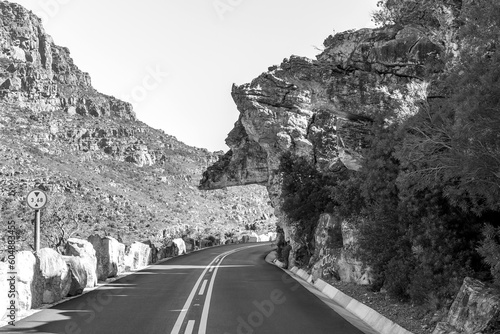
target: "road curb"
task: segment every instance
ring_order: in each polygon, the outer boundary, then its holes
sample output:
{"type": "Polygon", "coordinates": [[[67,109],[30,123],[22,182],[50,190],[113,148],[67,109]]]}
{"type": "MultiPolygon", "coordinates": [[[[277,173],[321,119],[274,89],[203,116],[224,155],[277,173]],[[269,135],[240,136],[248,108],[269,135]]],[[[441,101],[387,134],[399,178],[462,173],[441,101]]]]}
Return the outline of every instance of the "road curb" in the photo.
{"type": "Polygon", "coordinates": [[[266,260],[268,263],[276,265],[287,272],[292,273],[308,283],[333,301],[368,325],[376,331],[382,334],[414,334],[387,318],[368,306],[345,294],[336,288],[321,279],[313,280],[313,277],[304,270],[294,266],[290,270],[284,269],[281,263],[277,264],[276,253],[274,250],[266,256],[266,260]]]}

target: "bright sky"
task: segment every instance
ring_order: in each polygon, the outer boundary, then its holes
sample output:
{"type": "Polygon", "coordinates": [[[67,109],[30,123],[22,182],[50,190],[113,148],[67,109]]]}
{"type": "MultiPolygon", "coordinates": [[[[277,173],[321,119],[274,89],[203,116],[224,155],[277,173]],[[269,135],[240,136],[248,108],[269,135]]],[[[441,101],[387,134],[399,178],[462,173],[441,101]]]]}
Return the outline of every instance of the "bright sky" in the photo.
{"type": "Polygon", "coordinates": [[[314,58],[326,37],[334,32],[373,26],[370,15],[376,8],[377,0],[148,0],[141,2],[137,0],[11,0],[24,6],[43,18],[46,32],[52,36],[56,44],[68,47],[76,65],[82,70],[90,73],[94,87],[101,92],[133,103],[138,119],[155,128],[161,129],[189,145],[206,148],[212,151],[228,149],[224,141],[239,115],[230,94],[232,83],[241,84],[249,82],[273,65],[277,65],[292,55],[314,58]]]}

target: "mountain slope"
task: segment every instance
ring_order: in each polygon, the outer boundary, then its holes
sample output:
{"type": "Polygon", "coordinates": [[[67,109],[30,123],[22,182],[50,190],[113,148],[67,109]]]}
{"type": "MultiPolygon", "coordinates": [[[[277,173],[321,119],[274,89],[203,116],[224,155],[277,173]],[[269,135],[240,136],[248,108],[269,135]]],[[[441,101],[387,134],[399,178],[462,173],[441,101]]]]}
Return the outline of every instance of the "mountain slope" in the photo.
{"type": "MultiPolygon", "coordinates": [[[[31,221],[33,214],[22,202],[31,188],[45,189],[49,198],[48,207],[42,211],[42,246],[54,246],[69,235],[85,237],[92,233],[109,234],[125,241],[153,239],[161,243],[164,235],[172,237],[184,235],[196,238],[212,236],[218,238],[256,223],[267,231],[267,224],[273,225],[265,189],[259,187],[225,190],[207,193],[199,191],[196,186],[204,168],[217,159],[217,155],[206,150],[188,146],[160,130],[156,130],[137,120],[130,104],[98,92],[91,85],[90,76],[78,69],[70,57],[68,49],[56,45],[44,31],[39,19],[20,5],[0,1],[1,18],[0,27],[0,175],[1,222],[15,221],[19,236],[18,248],[28,248],[32,240],[31,221]]],[[[0,238],[4,240],[6,229],[1,229],[0,238]]]]}

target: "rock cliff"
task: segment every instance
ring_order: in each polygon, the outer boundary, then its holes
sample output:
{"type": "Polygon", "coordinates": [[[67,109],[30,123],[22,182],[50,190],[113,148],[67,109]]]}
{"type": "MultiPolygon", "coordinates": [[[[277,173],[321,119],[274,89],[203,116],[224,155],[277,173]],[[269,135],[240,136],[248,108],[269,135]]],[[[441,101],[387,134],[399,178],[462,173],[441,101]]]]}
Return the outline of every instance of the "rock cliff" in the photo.
{"type": "Polygon", "coordinates": [[[247,184],[257,184],[266,185],[273,205],[287,234],[293,233],[280,209],[281,184],[279,166],[281,156],[287,152],[306,158],[322,171],[343,169],[358,170],[362,164],[361,151],[371,122],[382,113],[391,115],[385,122],[399,122],[412,115],[436,93],[434,88],[429,86],[429,78],[439,74],[444,68],[443,54],[448,46],[433,32],[423,27],[410,25],[342,32],[327,38],[324,43],[324,50],[313,60],[296,56],[286,59],[278,66],[273,66],[250,83],[233,86],[232,95],[240,114],[233,130],[229,134],[225,142],[231,149],[205,172],[200,183],[200,189],[214,189],[247,184]]]}
{"type": "Polygon", "coordinates": [[[63,110],[71,114],[91,115],[96,117],[105,116],[115,116],[131,120],[135,119],[135,115],[130,104],[97,92],[92,86],[89,74],[81,71],[73,62],[70,56],[70,52],[66,47],[57,46],[49,35],[45,33],[41,20],[18,4],[3,2],[0,5],[1,16],[0,35],[0,98],[5,102],[10,102],[34,111],[50,111],[63,110]]]}
{"type": "Polygon", "coordinates": [[[387,121],[395,121],[411,116],[428,97],[428,84],[425,79],[431,74],[440,72],[444,65],[442,58],[443,47],[441,43],[432,39],[430,32],[421,27],[408,26],[350,31],[328,37],[324,43],[325,49],[315,60],[294,56],[284,60],[279,66],[274,66],[247,85],[233,86],[232,95],[241,115],[225,141],[231,150],[215,164],[206,171],[200,185],[201,189],[213,189],[246,184],[260,184],[271,186],[275,183],[281,154],[289,151],[310,159],[322,170],[334,168],[341,164],[350,169],[360,169],[361,158],[358,153],[369,123],[384,109],[393,110],[394,118],[387,121]]]}

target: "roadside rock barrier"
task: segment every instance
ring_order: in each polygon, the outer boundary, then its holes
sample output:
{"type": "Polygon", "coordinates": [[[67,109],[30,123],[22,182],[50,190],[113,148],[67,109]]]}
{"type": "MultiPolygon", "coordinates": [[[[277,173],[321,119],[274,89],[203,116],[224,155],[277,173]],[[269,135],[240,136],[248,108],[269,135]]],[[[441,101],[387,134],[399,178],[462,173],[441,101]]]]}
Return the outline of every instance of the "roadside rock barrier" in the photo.
{"type": "Polygon", "coordinates": [[[8,264],[5,262],[0,262],[0,296],[2,296],[2,298],[0,298],[0,321],[4,319],[9,306],[9,300],[7,297],[9,293],[9,289],[10,283],[6,280],[9,278],[7,274],[8,270],[8,264]]]}
{"type": "Polygon", "coordinates": [[[31,309],[40,307],[42,305],[44,285],[44,279],[40,270],[40,260],[30,251],[21,251],[16,254],[17,282],[17,288],[19,299],[18,310],[22,312],[31,309]]]}
{"type": "Polygon", "coordinates": [[[87,287],[93,287],[97,285],[97,261],[96,254],[94,248],[92,244],[86,240],[74,238],[70,238],[67,242],[65,249],[65,255],[72,256],[86,257],[90,262],[92,266],[86,267],[88,280],[87,281],[87,287]]]}
{"type": "Polygon", "coordinates": [[[48,304],[56,302],[67,296],[71,286],[71,274],[68,266],[61,255],[54,250],[49,248],[44,248],[39,251],[40,263],[40,269],[44,279],[43,298],[43,303],[48,303],[48,304]]]}
{"type": "Polygon", "coordinates": [[[88,257],[82,258],[83,257],[67,256],[63,256],[63,258],[69,267],[71,279],[71,285],[67,296],[73,296],[84,293],[82,292],[87,286],[88,282],[88,278],[87,273],[92,267],[92,263],[88,257]]]}
{"type": "Polygon", "coordinates": [[[92,244],[96,252],[97,264],[97,274],[98,280],[104,281],[108,278],[117,276],[120,273],[125,271],[125,245],[119,242],[114,238],[108,236],[103,238],[98,235],[93,235],[88,237],[88,241],[92,244]]]}
{"type": "Polygon", "coordinates": [[[178,250],[178,255],[186,254],[186,245],[185,241],[181,238],[176,238],[178,239],[173,239],[173,243],[174,243],[178,250]]]}
{"type": "Polygon", "coordinates": [[[151,247],[148,245],[141,242],[137,242],[132,243],[125,256],[125,270],[127,271],[132,270],[136,270],[144,267],[151,263],[151,247]]]}

